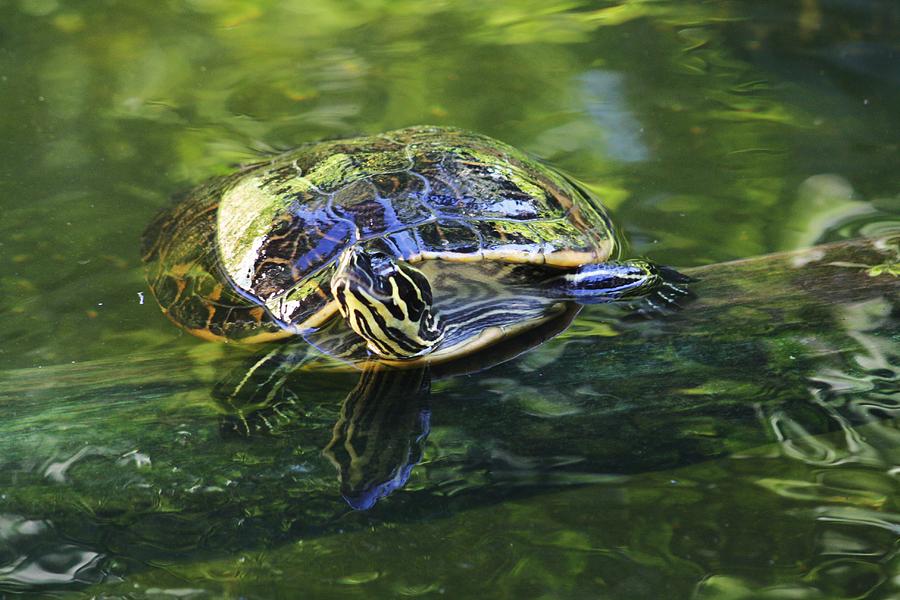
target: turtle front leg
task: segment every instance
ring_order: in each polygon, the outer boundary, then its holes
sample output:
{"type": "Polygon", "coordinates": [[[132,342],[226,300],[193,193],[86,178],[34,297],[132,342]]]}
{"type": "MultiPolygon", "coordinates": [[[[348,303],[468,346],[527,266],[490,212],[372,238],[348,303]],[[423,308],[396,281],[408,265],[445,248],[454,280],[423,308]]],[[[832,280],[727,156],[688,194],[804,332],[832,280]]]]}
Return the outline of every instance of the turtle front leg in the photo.
{"type": "Polygon", "coordinates": [[[378,357],[390,359],[404,359],[420,356],[433,350],[444,337],[444,325],[434,310],[431,287],[426,277],[419,271],[404,263],[399,263],[383,253],[370,253],[352,246],[343,253],[331,282],[332,293],[338,301],[342,315],[351,329],[366,340],[369,350],[378,357]]]}
{"type": "Polygon", "coordinates": [[[583,304],[593,304],[642,299],[651,309],[658,310],[670,307],[677,307],[678,301],[691,295],[684,284],[691,282],[690,278],[669,267],[660,266],[644,260],[630,260],[585,265],[572,272],[555,277],[547,281],[546,285],[551,295],[583,304]]]}

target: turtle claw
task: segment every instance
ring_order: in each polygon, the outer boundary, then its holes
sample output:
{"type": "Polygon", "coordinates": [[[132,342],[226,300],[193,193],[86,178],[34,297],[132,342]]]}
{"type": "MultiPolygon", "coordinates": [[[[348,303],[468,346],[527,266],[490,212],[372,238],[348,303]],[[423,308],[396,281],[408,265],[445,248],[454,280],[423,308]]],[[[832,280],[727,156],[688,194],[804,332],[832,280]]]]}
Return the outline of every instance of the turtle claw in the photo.
{"type": "Polygon", "coordinates": [[[697,281],[696,279],[686,275],[669,266],[657,266],[657,272],[663,281],[662,286],[670,285],[685,284],[697,281]]]}
{"type": "Polygon", "coordinates": [[[627,305],[632,317],[655,318],[668,316],[682,309],[685,305],[697,296],[689,289],[688,284],[698,280],[685,275],[670,267],[660,266],[658,271],[661,281],[651,293],[627,305]]]}

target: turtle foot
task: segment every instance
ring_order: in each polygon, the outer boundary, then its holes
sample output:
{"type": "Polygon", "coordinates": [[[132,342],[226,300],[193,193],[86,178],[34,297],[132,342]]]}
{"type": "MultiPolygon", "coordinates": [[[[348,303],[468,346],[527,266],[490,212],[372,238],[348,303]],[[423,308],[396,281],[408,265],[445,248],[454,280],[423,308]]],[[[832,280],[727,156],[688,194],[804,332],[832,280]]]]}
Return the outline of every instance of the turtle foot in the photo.
{"type": "Polygon", "coordinates": [[[686,304],[696,298],[696,294],[689,288],[689,284],[697,280],[681,273],[673,268],[665,266],[656,266],[657,271],[660,281],[652,291],[645,296],[628,304],[631,317],[644,318],[652,318],[665,317],[683,309],[686,304]]]}

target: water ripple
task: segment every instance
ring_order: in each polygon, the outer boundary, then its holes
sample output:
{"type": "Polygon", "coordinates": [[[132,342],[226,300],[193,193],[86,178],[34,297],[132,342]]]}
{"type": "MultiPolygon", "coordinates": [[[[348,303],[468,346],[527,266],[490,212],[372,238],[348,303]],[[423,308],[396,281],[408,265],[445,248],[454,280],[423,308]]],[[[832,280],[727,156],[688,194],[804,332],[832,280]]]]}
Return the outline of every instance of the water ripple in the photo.
{"type": "Polygon", "coordinates": [[[45,586],[57,586],[77,583],[86,584],[99,582],[105,576],[102,566],[105,556],[100,553],[62,540],[49,521],[27,519],[18,515],[2,514],[0,518],[0,593],[45,586]]]}

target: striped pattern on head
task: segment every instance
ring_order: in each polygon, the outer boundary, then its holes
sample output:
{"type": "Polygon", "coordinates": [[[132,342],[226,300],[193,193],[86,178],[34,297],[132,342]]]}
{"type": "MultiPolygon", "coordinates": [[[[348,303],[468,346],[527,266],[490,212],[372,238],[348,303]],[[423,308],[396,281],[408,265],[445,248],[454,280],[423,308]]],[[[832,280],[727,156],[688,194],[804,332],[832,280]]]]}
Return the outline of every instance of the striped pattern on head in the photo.
{"type": "Polygon", "coordinates": [[[339,303],[340,311],[349,326],[366,341],[370,351],[381,358],[399,359],[417,357],[432,351],[444,337],[444,325],[432,308],[433,298],[430,284],[422,273],[406,264],[399,264],[386,255],[379,253],[368,253],[354,246],[344,251],[331,282],[332,293],[339,303]]]}

